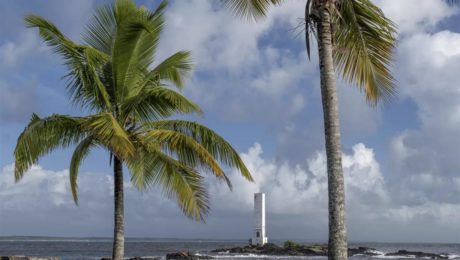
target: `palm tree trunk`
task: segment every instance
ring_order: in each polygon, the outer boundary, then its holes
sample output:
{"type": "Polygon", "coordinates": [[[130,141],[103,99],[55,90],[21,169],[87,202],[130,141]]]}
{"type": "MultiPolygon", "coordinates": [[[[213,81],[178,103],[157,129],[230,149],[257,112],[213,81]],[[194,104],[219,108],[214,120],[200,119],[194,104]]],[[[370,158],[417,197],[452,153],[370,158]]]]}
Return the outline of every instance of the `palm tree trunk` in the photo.
{"type": "Polygon", "coordinates": [[[122,162],[114,155],[114,234],[113,247],[112,260],[122,260],[124,256],[124,208],[123,185],[123,169],[122,162]]]}
{"type": "Polygon", "coordinates": [[[347,259],[347,242],[346,233],[345,210],[344,179],[343,174],[341,153],[340,132],[338,108],[338,100],[336,86],[336,81],[333,60],[333,51],[331,21],[331,16],[327,8],[321,8],[319,20],[317,24],[320,72],[321,76],[321,90],[324,120],[325,142],[327,158],[328,187],[329,209],[329,246],[328,255],[329,259],[347,259]]]}

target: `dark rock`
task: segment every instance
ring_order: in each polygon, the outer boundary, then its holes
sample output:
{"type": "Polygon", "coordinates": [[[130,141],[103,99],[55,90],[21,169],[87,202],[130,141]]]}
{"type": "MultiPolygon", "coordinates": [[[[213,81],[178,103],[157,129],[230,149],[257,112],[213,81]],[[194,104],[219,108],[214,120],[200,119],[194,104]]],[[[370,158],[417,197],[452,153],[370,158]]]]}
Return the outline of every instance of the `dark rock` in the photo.
{"type": "Polygon", "coordinates": [[[348,251],[348,255],[350,256],[359,255],[374,256],[381,255],[377,250],[373,248],[363,247],[359,247],[357,248],[349,248],[348,251]]]}
{"type": "Polygon", "coordinates": [[[385,256],[413,256],[417,258],[421,258],[438,259],[448,259],[448,256],[443,254],[426,253],[424,252],[415,251],[399,250],[399,251],[392,253],[386,253],[385,256]]]}
{"type": "Polygon", "coordinates": [[[166,255],[166,259],[169,260],[173,260],[177,259],[184,260],[190,260],[207,259],[213,259],[213,257],[209,256],[205,256],[194,254],[189,253],[191,252],[178,252],[176,253],[170,253],[166,255]]]}
{"type": "Polygon", "coordinates": [[[281,247],[275,244],[268,243],[262,246],[251,246],[228,248],[217,249],[210,252],[217,253],[242,254],[247,254],[270,255],[280,255],[303,256],[327,256],[327,246],[321,245],[299,245],[288,247],[281,247]]]}
{"type": "MultiPolygon", "coordinates": [[[[159,260],[162,258],[160,257],[142,257],[136,256],[138,257],[129,258],[126,260],[159,260]]],[[[106,258],[101,258],[101,260],[112,260],[112,258],[108,257],[104,257],[106,258]]]]}
{"type": "Polygon", "coordinates": [[[299,249],[299,251],[303,253],[303,255],[312,256],[327,256],[328,250],[328,249],[327,245],[318,245],[314,244],[316,245],[302,245],[299,249]]]}
{"type": "Polygon", "coordinates": [[[162,258],[160,257],[134,257],[132,258],[127,259],[129,260],[159,260],[162,258]]]}
{"type": "MultiPolygon", "coordinates": [[[[303,245],[293,244],[287,247],[281,247],[274,244],[266,244],[263,246],[251,246],[217,249],[210,252],[215,253],[238,254],[276,255],[295,256],[328,256],[328,245],[303,245]]],[[[377,256],[381,255],[390,256],[413,257],[417,258],[440,259],[448,259],[448,255],[444,254],[439,254],[420,252],[415,252],[404,250],[400,250],[396,252],[384,254],[373,248],[363,247],[356,248],[348,248],[348,256],[354,256],[358,255],[367,256],[377,256]]],[[[185,260],[189,258],[181,258],[185,260]]]]}

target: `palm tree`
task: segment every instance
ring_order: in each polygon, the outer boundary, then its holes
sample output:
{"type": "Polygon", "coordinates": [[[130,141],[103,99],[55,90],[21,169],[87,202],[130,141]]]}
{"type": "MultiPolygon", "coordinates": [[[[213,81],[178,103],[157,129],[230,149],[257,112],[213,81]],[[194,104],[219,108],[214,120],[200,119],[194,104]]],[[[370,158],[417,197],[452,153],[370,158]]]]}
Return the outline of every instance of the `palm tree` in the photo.
{"type": "Polygon", "coordinates": [[[19,137],[15,150],[15,178],[18,182],[28,169],[42,157],[55,149],[76,145],[70,164],[69,176],[73,199],[77,204],[77,177],[80,164],[94,147],[108,150],[114,173],[114,234],[112,259],[124,259],[124,232],[123,169],[125,165],[129,170],[131,181],[140,191],[154,185],[161,186],[166,196],[175,198],[186,216],[201,221],[209,211],[208,193],[204,186],[202,172],[214,175],[231,185],[221,165],[237,169],[247,180],[252,181],[252,177],[238,154],[229,143],[212,130],[195,122],[165,119],[175,114],[201,113],[200,108],[172,88],[183,88],[185,77],[191,72],[192,66],[189,51],[179,51],[153,67],[155,52],[164,23],[163,13],[168,3],[162,1],[153,12],[143,7],[138,7],[130,0],[118,0],[113,4],[98,9],[83,35],[84,43],[76,43],[64,36],[56,26],[42,17],[30,15],[25,18],[26,26],[37,28],[41,37],[58,54],[62,57],[68,70],[67,78],[67,89],[73,102],[90,114],[86,116],[72,116],[55,114],[42,118],[35,114],[19,137]]]}
{"type": "MultiPolygon", "coordinates": [[[[395,44],[395,25],[369,0],[307,0],[305,6],[305,16],[304,21],[307,53],[310,58],[310,39],[312,34],[316,37],[317,41],[321,79],[321,91],[324,120],[325,142],[327,161],[329,209],[329,259],[347,259],[347,243],[345,215],[345,205],[344,182],[341,153],[340,131],[335,69],[347,81],[358,86],[360,90],[364,92],[369,103],[374,106],[381,100],[386,100],[395,93],[395,82],[390,70],[395,44]]],[[[225,5],[241,16],[256,19],[266,16],[269,7],[282,4],[283,0],[223,0],[225,5]]]]}

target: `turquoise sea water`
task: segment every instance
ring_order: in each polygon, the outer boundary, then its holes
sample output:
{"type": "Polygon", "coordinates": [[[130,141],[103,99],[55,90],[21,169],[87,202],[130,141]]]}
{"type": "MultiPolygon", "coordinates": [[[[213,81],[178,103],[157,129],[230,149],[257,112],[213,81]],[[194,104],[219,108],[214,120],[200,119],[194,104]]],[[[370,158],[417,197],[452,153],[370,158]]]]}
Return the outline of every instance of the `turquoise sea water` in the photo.
{"type": "MultiPolygon", "coordinates": [[[[64,260],[91,259],[98,259],[111,255],[111,250],[112,242],[110,238],[63,238],[41,237],[2,237],[0,240],[0,255],[54,256],[60,257],[64,260]]],[[[222,259],[327,259],[322,257],[276,257],[244,255],[218,255],[210,253],[211,250],[219,248],[228,247],[243,246],[247,244],[247,240],[221,240],[199,239],[162,239],[140,238],[128,238],[126,242],[126,257],[143,256],[155,256],[164,258],[167,253],[182,251],[187,251],[206,255],[210,255],[222,259]]],[[[431,244],[375,243],[350,243],[350,247],[366,246],[374,248],[381,252],[394,252],[401,249],[405,249],[411,251],[418,251],[447,254],[452,259],[460,259],[460,244],[431,244]]],[[[356,256],[352,259],[367,259],[390,258],[388,257],[378,256],[373,258],[356,256]]],[[[270,241],[279,244],[283,241],[270,241]]],[[[398,259],[398,257],[392,257],[392,259],[398,259]]]]}

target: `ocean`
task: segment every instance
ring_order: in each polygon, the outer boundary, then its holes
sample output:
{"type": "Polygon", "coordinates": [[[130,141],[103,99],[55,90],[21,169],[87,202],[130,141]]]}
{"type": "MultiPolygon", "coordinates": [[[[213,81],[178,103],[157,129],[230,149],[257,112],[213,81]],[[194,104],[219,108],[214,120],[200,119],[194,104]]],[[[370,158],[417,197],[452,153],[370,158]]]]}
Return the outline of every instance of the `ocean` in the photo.
{"type": "MultiPolygon", "coordinates": [[[[64,260],[98,259],[110,256],[111,252],[112,242],[110,238],[68,238],[36,237],[0,237],[0,256],[11,255],[42,256],[57,256],[64,260]]],[[[126,257],[145,256],[151,256],[160,257],[164,260],[167,253],[186,251],[213,256],[219,259],[243,259],[245,260],[256,259],[327,259],[324,257],[278,257],[246,255],[219,255],[210,253],[212,249],[242,246],[247,244],[248,240],[222,240],[200,239],[164,239],[142,238],[126,238],[125,253],[126,257]]],[[[361,246],[374,248],[383,253],[389,252],[393,252],[403,249],[411,251],[418,251],[447,254],[450,259],[460,259],[460,244],[424,244],[392,243],[350,243],[349,247],[356,247],[361,246]]],[[[398,259],[398,257],[388,257],[382,256],[372,257],[356,256],[351,259],[370,259],[387,258],[398,259]]],[[[283,241],[269,241],[281,245],[283,241]]]]}

